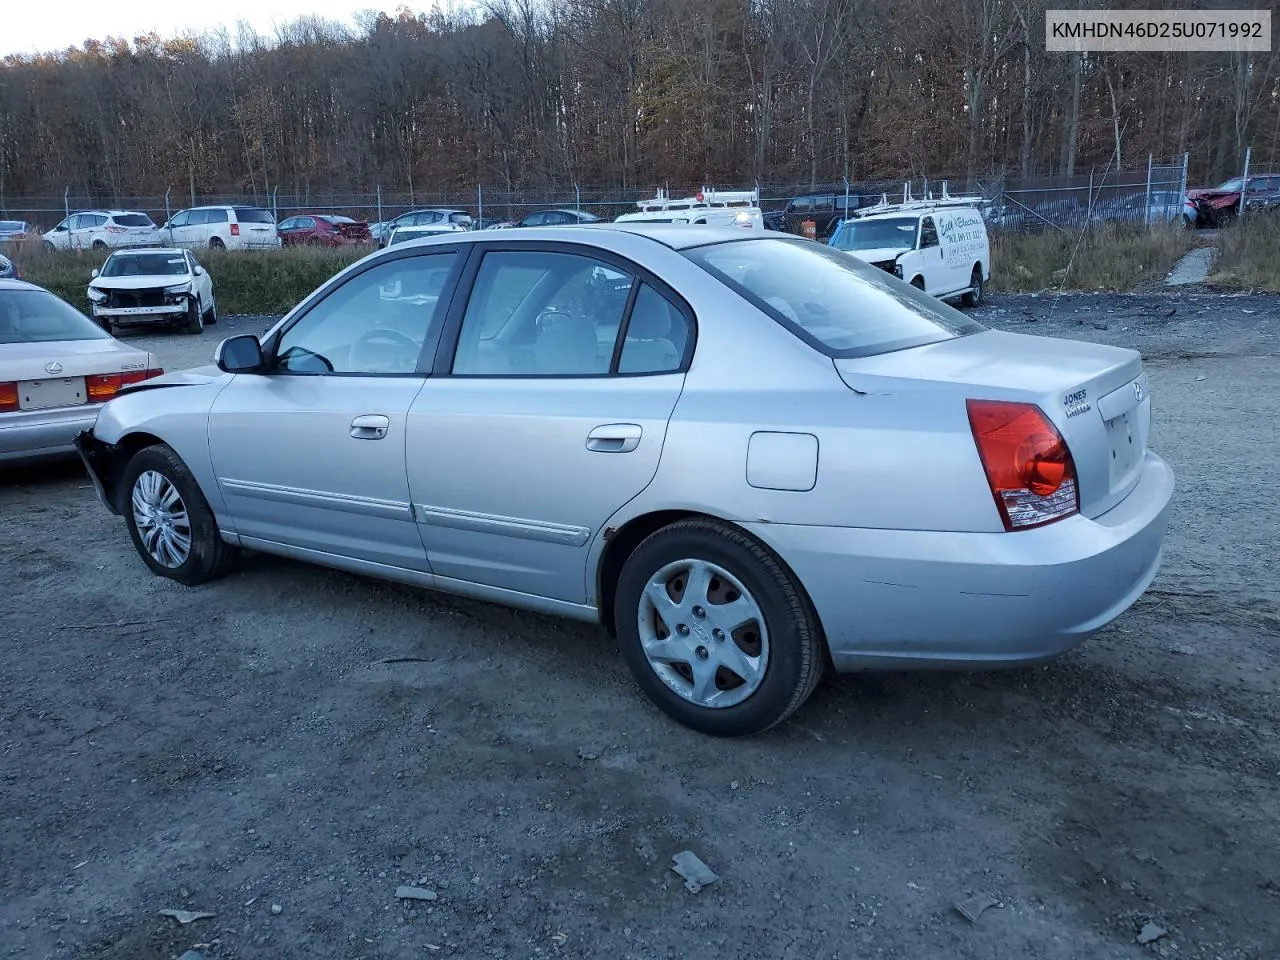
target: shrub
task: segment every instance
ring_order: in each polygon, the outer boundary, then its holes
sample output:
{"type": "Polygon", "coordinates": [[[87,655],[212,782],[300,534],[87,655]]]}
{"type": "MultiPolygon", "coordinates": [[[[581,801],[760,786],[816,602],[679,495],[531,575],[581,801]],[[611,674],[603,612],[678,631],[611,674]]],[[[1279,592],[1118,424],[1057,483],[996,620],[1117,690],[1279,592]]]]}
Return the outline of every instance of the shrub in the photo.
{"type": "Polygon", "coordinates": [[[1022,292],[1049,289],[1122,291],[1131,289],[1141,283],[1161,279],[1193,244],[1193,234],[1174,225],[1162,225],[1146,229],[1134,225],[1104,224],[1081,233],[1055,230],[1033,235],[1006,234],[992,236],[992,275],[990,289],[1022,292]]]}

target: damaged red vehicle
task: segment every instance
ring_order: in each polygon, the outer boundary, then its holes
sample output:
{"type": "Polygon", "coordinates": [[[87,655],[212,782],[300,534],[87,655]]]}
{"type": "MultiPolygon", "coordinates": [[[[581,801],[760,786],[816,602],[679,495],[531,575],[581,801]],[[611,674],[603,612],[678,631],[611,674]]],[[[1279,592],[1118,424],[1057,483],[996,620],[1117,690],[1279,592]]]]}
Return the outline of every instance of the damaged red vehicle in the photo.
{"type": "MultiPolygon", "coordinates": [[[[1190,227],[1220,227],[1230,223],[1240,212],[1240,203],[1244,186],[1244,179],[1236,176],[1215,188],[1188,190],[1183,211],[1190,227]]],[[[1245,208],[1250,211],[1261,210],[1274,210],[1280,208],[1280,174],[1263,173],[1249,176],[1245,208]]]]}
{"type": "Polygon", "coordinates": [[[305,214],[290,217],[280,223],[277,229],[283,245],[337,246],[359,244],[369,244],[373,242],[368,223],[337,215],[315,215],[305,214]]]}

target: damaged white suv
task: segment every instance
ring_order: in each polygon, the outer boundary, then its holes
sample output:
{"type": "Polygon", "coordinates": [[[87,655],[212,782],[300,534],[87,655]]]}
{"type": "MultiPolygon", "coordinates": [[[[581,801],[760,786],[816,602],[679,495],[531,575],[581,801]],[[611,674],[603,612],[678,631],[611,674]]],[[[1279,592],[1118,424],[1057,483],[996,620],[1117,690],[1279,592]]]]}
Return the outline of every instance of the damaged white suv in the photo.
{"type": "Polygon", "coordinates": [[[94,319],[109,332],[120,325],[161,323],[181,326],[186,333],[199,334],[206,324],[216,324],[216,304],[212,279],[189,251],[169,247],[114,252],[99,270],[94,270],[87,292],[94,319]]]}

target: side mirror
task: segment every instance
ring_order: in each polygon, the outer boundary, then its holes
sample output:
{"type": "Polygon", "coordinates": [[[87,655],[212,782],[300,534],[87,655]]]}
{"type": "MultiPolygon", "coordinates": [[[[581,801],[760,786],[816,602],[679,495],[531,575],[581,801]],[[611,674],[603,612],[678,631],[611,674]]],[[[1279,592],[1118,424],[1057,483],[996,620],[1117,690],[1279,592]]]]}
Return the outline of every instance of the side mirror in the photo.
{"type": "Polygon", "coordinates": [[[195,276],[204,276],[205,272],[204,268],[198,265],[193,270],[195,276]]]}
{"type": "Polygon", "coordinates": [[[260,373],[264,370],[265,362],[260,343],[256,336],[248,334],[227,338],[220,342],[214,353],[214,360],[217,367],[225,373],[260,373]]]}
{"type": "Polygon", "coordinates": [[[91,278],[97,278],[100,273],[99,269],[95,268],[96,269],[91,270],[91,278]]]}

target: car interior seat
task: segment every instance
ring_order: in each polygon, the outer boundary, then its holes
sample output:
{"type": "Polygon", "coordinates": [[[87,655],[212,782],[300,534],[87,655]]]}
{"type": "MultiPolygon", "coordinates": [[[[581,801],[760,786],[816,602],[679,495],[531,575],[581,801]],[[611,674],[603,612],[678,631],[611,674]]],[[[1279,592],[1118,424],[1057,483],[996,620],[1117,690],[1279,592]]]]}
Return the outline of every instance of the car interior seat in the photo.
{"type": "Polygon", "coordinates": [[[589,318],[581,315],[565,314],[540,332],[534,344],[534,358],[538,372],[544,374],[575,374],[607,372],[610,358],[601,358],[595,327],[589,318]]]}
{"type": "Polygon", "coordinates": [[[684,337],[680,336],[680,345],[674,343],[673,330],[684,328],[682,323],[674,323],[673,309],[662,296],[650,293],[646,287],[636,298],[626,333],[623,351],[619,363],[619,373],[675,371],[679,366],[684,350],[684,337]]]}

